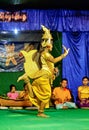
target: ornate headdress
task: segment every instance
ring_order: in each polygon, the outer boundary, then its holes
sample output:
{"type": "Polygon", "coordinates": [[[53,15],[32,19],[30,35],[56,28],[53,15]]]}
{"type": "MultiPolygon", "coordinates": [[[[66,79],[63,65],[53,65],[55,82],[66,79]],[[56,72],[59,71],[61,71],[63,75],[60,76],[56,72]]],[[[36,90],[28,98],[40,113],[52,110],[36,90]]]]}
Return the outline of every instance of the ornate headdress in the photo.
{"type": "Polygon", "coordinates": [[[52,34],[51,36],[50,30],[45,27],[46,26],[41,25],[42,29],[43,29],[44,33],[42,37],[42,39],[53,39],[52,34]]]}
{"type": "Polygon", "coordinates": [[[53,38],[50,32],[50,30],[45,27],[46,26],[41,25],[42,29],[43,29],[44,33],[42,37],[42,41],[43,39],[44,41],[41,43],[42,47],[46,47],[49,43],[50,45],[50,43],[53,38]],[[45,40],[48,40],[47,43],[45,40]]]}

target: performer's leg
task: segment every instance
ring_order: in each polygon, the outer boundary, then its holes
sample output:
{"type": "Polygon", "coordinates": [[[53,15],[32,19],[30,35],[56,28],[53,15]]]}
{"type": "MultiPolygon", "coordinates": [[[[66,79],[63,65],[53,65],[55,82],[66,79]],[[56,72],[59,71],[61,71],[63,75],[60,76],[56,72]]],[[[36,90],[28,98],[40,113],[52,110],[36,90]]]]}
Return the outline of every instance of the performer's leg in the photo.
{"type": "Polygon", "coordinates": [[[26,74],[25,72],[25,74],[19,77],[17,81],[18,82],[21,80],[25,80],[23,81],[27,84],[29,92],[29,97],[30,95],[33,99],[34,96],[31,83],[30,84],[30,80],[26,74]]]}
{"type": "Polygon", "coordinates": [[[48,115],[44,114],[44,111],[46,104],[42,102],[40,103],[40,107],[39,107],[37,116],[47,118],[45,117],[50,117],[48,115]]]}
{"type": "Polygon", "coordinates": [[[30,84],[30,80],[27,84],[30,97],[33,98],[34,98],[34,94],[32,89],[32,85],[30,84]]]}

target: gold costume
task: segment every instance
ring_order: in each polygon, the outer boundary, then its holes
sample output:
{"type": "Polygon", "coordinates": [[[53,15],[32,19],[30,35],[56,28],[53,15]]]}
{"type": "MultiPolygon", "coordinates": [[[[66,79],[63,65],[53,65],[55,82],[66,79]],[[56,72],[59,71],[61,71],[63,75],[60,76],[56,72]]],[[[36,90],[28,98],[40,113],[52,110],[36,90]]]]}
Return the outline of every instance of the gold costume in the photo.
{"type": "MultiPolygon", "coordinates": [[[[31,102],[36,106],[39,108],[40,106],[40,102],[43,102],[44,103],[46,108],[50,107],[49,106],[49,102],[51,95],[51,85],[53,80],[54,74],[54,64],[48,60],[53,57],[52,56],[50,53],[43,51],[41,55],[41,59],[42,67],[40,70],[39,68],[36,61],[32,62],[30,61],[32,60],[31,56],[35,55],[33,54],[36,53],[36,50],[31,50],[31,51],[27,53],[28,52],[21,51],[23,54],[25,58],[24,68],[27,76],[28,76],[28,77],[33,79],[32,87],[30,86],[29,90],[30,88],[31,92],[33,92],[33,96],[31,96],[31,93],[29,97],[31,102]],[[32,54],[34,55],[31,55],[32,54]]],[[[26,79],[27,81],[27,78],[26,79]]]]}
{"type": "Polygon", "coordinates": [[[52,56],[48,53],[44,52],[41,54],[41,57],[42,69],[35,74],[33,78],[34,79],[32,84],[32,88],[34,93],[36,96],[38,100],[37,101],[30,98],[30,99],[32,102],[34,104],[39,107],[39,101],[44,102],[42,103],[48,104],[44,107],[50,107],[48,106],[51,95],[51,85],[53,80],[52,79],[54,71],[54,64],[51,62],[47,60],[52,56]]]}
{"type": "Polygon", "coordinates": [[[32,50],[28,52],[21,50],[23,51],[21,51],[25,59],[24,67],[25,71],[25,74],[22,76],[18,78],[18,82],[19,80],[23,80],[28,84],[29,94],[29,98],[32,103],[33,104],[38,107],[38,116],[46,117],[46,115],[42,112],[44,112],[44,108],[48,108],[49,106],[49,102],[51,95],[51,83],[52,85],[54,78],[55,80],[54,63],[56,63],[63,59],[68,53],[69,49],[67,50],[64,46],[65,53],[60,56],[56,58],[55,58],[48,52],[52,50],[52,38],[53,40],[51,33],[50,35],[50,30],[46,28],[46,27],[42,25],[42,30],[43,28],[44,33],[42,37],[41,49],[43,49],[38,52],[37,50],[32,50]],[[29,80],[30,78],[34,80],[33,81],[31,85],[29,80]]]}

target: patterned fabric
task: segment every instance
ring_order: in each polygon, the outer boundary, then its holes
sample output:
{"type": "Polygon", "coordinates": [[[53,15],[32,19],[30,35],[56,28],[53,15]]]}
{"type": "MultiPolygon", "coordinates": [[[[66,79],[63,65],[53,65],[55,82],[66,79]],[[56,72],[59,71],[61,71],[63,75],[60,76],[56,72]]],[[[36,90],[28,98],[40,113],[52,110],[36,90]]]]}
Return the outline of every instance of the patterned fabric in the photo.
{"type": "Polygon", "coordinates": [[[86,108],[89,107],[89,99],[83,99],[82,101],[79,100],[78,99],[77,104],[79,108],[86,107],[86,108]]]}

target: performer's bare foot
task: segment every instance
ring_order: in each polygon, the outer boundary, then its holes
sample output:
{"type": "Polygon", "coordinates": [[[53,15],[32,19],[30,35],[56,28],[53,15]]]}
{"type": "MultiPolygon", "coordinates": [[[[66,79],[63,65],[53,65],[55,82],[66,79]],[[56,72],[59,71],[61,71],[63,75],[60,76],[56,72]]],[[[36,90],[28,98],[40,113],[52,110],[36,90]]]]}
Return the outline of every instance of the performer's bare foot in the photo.
{"type": "Polygon", "coordinates": [[[38,113],[37,116],[40,117],[46,118],[49,117],[49,116],[43,113],[38,113]]]}

